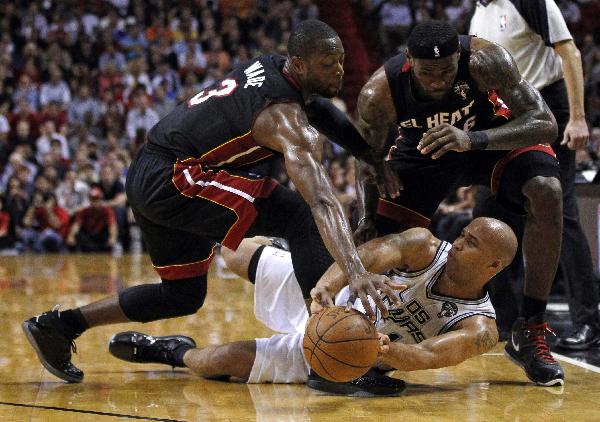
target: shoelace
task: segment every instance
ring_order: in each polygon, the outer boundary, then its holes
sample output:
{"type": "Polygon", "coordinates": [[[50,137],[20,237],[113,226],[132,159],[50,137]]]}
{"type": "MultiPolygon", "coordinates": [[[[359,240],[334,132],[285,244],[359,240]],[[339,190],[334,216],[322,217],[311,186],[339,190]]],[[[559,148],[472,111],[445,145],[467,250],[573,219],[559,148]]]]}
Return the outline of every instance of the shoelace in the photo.
{"type": "Polygon", "coordinates": [[[555,336],[556,336],[555,332],[549,327],[547,321],[542,324],[526,324],[525,326],[524,335],[533,342],[536,349],[536,355],[542,360],[548,363],[554,363],[556,362],[552,356],[546,339],[546,333],[550,333],[555,336]]]}

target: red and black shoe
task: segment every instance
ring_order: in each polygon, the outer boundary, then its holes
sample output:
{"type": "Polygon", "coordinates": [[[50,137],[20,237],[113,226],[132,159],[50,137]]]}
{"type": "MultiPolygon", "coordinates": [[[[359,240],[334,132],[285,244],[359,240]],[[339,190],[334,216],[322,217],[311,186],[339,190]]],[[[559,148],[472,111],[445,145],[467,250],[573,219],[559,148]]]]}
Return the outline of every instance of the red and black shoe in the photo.
{"type": "Polygon", "coordinates": [[[552,356],[546,339],[547,333],[555,334],[549,327],[547,322],[537,321],[528,321],[523,318],[519,318],[513,325],[511,335],[505,347],[505,353],[512,361],[523,369],[530,380],[539,385],[546,386],[555,386],[564,384],[564,372],[560,365],[552,356]]]}

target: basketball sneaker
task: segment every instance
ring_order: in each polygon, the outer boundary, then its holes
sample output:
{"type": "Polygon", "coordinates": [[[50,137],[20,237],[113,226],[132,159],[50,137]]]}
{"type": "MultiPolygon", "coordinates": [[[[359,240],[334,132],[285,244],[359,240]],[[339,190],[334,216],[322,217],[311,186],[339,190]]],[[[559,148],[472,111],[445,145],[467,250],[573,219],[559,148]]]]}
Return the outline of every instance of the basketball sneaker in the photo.
{"type": "Polygon", "coordinates": [[[350,396],[355,397],[396,396],[400,395],[404,391],[406,386],[403,380],[398,379],[387,376],[381,371],[373,367],[364,375],[352,381],[346,382],[335,382],[324,379],[311,370],[308,375],[307,386],[312,389],[333,394],[350,396]]]}
{"type": "Polygon", "coordinates": [[[132,331],[118,333],[113,336],[109,342],[109,352],[114,356],[125,361],[137,363],[158,363],[170,365],[172,367],[186,367],[177,362],[174,353],[179,347],[196,348],[196,343],[192,338],[181,335],[158,337],[132,331]]]}
{"type": "Polygon", "coordinates": [[[527,322],[523,317],[514,322],[511,335],[505,347],[505,353],[512,361],[523,369],[530,380],[539,385],[547,386],[564,385],[564,372],[560,365],[552,356],[546,339],[548,333],[555,335],[546,322],[529,320],[527,322]]]}
{"type": "Polygon", "coordinates": [[[76,353],[76,347],[74,341],[78,336],[71,333],[65,323],[60,320],[60,314],[57,306],[54,310],[48,311],[24,321],[22,324],[22,328],[29,342],[36,352],[39,359],[45,368],[54,375],[68,382],[78,383],[83,380],[84,374],[81,370],[74,366],[71,361],[72,353],[76,353]]]}

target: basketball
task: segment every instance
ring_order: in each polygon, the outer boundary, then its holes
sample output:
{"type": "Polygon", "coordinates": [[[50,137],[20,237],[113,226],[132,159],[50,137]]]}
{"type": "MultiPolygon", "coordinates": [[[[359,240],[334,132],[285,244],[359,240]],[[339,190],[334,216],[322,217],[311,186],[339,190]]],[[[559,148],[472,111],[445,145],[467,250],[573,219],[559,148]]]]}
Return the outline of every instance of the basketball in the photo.
{"type": "Polygon", "coordinates": [[[353,309],[348,311],[343,307],[327,307],[322,311],[312,316],[308,322],[303,341],[303,347],[304,355],[311,368],[320,376],[330,381],[343,382],[351,381],[365,374],[373,365],[377,359],[379,348],[378,334],[372,322],[363,314],[353,309]]]}

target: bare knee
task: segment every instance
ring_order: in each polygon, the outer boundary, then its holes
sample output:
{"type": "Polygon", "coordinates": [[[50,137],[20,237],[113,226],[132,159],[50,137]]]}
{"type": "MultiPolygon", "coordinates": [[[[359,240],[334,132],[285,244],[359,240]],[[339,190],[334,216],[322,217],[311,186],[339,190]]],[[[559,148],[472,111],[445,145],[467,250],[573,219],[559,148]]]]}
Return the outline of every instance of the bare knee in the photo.
{"type": "Polygon", "coordinates": [[[221,254],[228,268],[233,272],[242,278],[248,279],[248,266],[253,255],[261,245],[270,244],[270,242],[267,238],[261,237],[255,237],[243,239],[236,251],[223,247],[221,249],[221,254]]]}
{"type": "Polygon", "coordinates": [[[523,187],[522,192],[526,199],[525,207],[530,217],[549,219],[548,222],[559,223],[562,219],[562,190],[560,182],[557,178],[553,177],[537,176],[526,182],[523,187]]]}

